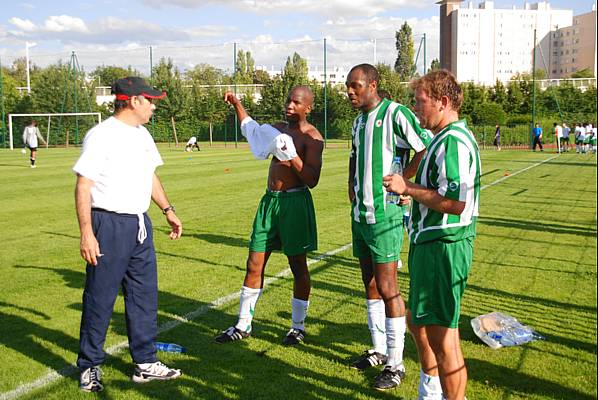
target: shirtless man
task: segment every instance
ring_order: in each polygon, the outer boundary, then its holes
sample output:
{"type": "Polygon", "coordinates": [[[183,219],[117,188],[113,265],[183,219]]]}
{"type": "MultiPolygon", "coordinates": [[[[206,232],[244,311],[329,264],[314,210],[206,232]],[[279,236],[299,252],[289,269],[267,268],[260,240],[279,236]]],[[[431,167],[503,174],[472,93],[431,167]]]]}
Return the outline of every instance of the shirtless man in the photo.
{"type": "MultiPolygon", "coordinates": [[[[285,106],[287,123],[278,123],[273,126],[282,133],[289,135],[296,149],[296,156],[284,162],[273,156],[269,169],[268,187],[258,206],[253,225],[246,268],[246,273],[241,292],[239,316],[237,324],[228,328],[215,338],[216,342],[223,343],[249,338],[251,332],[255,305],[263,289],[265,266],[273,250],[282,250],[287,257],[294,277],[294,286],[292,302],[292,323],[291,328],[283,340],[284,345],[295,345],[303,341],[305,334],[304,322],[307,314],[311,284],[307,264],[306,253],[317,249],[317,237],[315,213],[312,199],[309,189],[315,187],[319,180],[322,163],[323,138],[316,128],[306,121],[307,116],[312,109],[314,97],[308,86],[297,86],[290,90],[285,106]]],[[[240,102],[233,93],[226,92],[223,100],[233,106],[243,129],[248,124],[255,124],[240,102]]]]}

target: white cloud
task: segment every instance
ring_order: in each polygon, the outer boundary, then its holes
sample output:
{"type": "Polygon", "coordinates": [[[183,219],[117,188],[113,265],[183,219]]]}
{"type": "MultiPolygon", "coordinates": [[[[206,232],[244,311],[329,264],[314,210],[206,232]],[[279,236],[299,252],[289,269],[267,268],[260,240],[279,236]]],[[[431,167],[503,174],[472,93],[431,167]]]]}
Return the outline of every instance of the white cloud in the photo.
{"type": "Polygon", "coordinates": [[[36,6],[32,4],[28,3],[21,3],[20,2],[19,7],[29,10],[32,10],[36,8],[36,6]]]}
{"type": "Polygon", "coordinates": [[[51,16],[47,18],[44,25],[46,29],[51,32],[64,32],[68,31],[77,32],[81,33],[89,31],[85,23],[82,19],[76,17],[72,17],[67,15],[62,15],[58,16],[51,16]]]}
{"type": "Polygon", "coordinates": [[[35,30],[36,29],[36,25],[31,21],[26,19],[21,19],[17,17],[13,17],[9,19],[9,22],[14,25],[19,29],[25,32],[31,32],[35,30]]]}
{"type": "Polygon", "coordinates": [[[260,14],[287,13],[304,13],[319,15],[340,16],[361,15],[370,16],[377,15],[381,13],[395,11],[401,8],[423,8],[432,6],[436,0],[379,0],[375,2],[368,0],[329,0],[325,1],[317,0],[197,0],[141,0],[144,4],[156,8],[164,8],[170,6],[192,9],[213,5],[226,5],[238,9],[260,14]]]}

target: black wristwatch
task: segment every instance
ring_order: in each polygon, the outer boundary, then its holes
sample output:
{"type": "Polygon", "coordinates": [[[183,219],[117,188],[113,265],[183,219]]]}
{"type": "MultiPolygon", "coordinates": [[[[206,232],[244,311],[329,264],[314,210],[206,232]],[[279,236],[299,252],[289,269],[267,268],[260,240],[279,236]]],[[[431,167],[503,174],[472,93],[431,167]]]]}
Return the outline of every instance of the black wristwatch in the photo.
{"type": "Polygon", "coordinates": [[[176,213],[176,211],[175,206],[171,204],[167,207],[163,209],[162,210],[163,214],[166,215],[168,211],[172,211],[176,213]]]}

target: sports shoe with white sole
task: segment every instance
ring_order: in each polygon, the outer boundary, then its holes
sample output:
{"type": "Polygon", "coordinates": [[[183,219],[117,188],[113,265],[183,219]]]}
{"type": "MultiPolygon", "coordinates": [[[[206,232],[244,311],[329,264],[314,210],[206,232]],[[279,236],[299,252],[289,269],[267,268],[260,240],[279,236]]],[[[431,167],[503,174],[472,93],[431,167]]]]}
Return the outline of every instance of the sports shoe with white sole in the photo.
{"type": "Polygon", "coordinates": [[[378,390],[385,390],[392,389],[399,386],[402,380],[405,376],[405,372],[397,368],[393,371],[392,366],[386,366],[379,375],[375,378],[374,388],[378,390]]]}
{"type": "Polygon", "coordinates": [[[300,329],[292,328],[291,328],[283,340],[283,345],[287,345],[288,346],[292,345],[296,345],[304,341],[305,335],[305,331],[300,329]]]}
{"type": "Polygon", "coordinates": [[[245,339],[250,336],[250,332],[246,332],[239,329],[234,326],[232,326],[223,331],[219,335],[215,337],[215,341],[220,344],[245,339]]]}
{"type": "Polygon", "coordinates": [[[99,392],[103,390],[104,386],[101,380],[102,372],[100,368],[96,366],[87,369],[80,373],[80,390],[88,392],[99,392]]]}
{"type": "Polygon", "coordinates": [[[142,364],[136,364],[135,372],[132,378],[133,382],[140,383],[145,383],[149,382],[153,380],[168,380],[175,379],[182,375],[180,369],[174,369],[170,368],[158,361],[153,363],[148,364],[146,368],[142,368],[142,364]]]}
{"type": "Polygon", "coordinates": [[[387,360],[387,356],[376,351],[372,349],[369,349],[364,352],[362,356],[351,364],[352,368],[362,371],[368,368],[375,366],[386,364],[387,360]]]}

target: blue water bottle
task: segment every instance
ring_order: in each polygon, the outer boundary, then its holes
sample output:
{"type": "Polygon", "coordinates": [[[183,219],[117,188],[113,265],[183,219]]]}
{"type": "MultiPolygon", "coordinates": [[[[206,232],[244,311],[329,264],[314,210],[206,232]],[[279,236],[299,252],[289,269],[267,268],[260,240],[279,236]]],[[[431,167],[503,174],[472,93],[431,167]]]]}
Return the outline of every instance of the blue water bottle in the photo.
{"type": "MultiPolygon", "coordinates": [[[[391,166],[391,169],[389,173],[391,175],[397,174],[402,175],[403,173],[403,169],[400,156],[394,156],[391,166]]],[[[400,200],[400,196],[399,194],[387,191],[386,202],[390,204],[399,204],[400,200]]]]}
{"type": "Polygon", "coordinates": [[[157,350],[160,351],[175,353],[185,353],[186,349],[180,345],[173,343],[156,342],[155,345],[157,350]]]}

